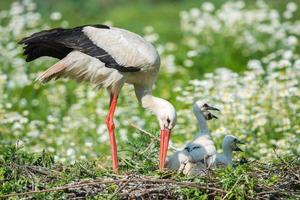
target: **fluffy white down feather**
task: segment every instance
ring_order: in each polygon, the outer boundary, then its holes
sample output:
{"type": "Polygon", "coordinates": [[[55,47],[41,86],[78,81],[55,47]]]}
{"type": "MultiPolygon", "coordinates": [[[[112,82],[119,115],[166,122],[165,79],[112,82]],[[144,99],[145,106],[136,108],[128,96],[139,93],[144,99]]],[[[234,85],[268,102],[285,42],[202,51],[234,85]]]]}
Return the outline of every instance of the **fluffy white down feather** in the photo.
{"type": "Polygon", "coordinates": [[[226,135],[223,140],[222,143],[222,148],[223,152],[222,153],[218,153],[216,157],[216,166],[225,166],[232,165],[233,163],[233,154],[232,156],[233,151],[241,151],[241,150],[237,145],[237,143],[241,143],[235,136],[231,135],[226,135]]]}
{"type": "Polygon", "coordinates": [[[184,149],[177,151],[172,155],[168,158],[166,166],[167,168],[172,170],[176,170],[181,173],[181,172],[188,175],[201,175],[214,165],[216,157],[217,152],[213,141],[207,127],[207,123],[199,106],[199,103],[196,102],[194,105],[194,113],[200,125],[200,130],[194,140],[186,145],[184,149]]]}

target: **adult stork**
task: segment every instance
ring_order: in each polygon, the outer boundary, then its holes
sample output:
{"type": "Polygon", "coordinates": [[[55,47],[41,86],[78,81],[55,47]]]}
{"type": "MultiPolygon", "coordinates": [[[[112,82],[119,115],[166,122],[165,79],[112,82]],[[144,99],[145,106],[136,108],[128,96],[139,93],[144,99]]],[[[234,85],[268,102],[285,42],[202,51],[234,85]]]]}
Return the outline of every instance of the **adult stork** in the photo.
{"type": "Polygon", "coordinates": [[[141,105],[155,114],[159,122],[161,134],[160,137],[160,144],[159,169],[163,170],[165,162],[171,130],[175,126],[176,120],[176,111],[172,104],[165,100],[152,95],[152,87],[159,71],[160,63],[160,57],[156,50],[152,45],[139,35],[123,29],[101,25],[86,25],[68,29],[58,28],[43,31],[35,33],[28,37],[23,38],[19,43],[25,45],[24,49],[24,53],[27,63],[43,56],[47,56],[56,58],[60,60],[40,75],[37,79],[42,82],[47,82],[52,79],[56,79],[64,77],[70,78],[79,81],[86,81],[96,85],[99,88],[106,88],[110,94],[110,100],[109,109],[106,121],[110,139],[113,171],[118,172],[118,165],[117,148],[115,136],[115,128],[113,120],[119,94],[123,85],[126,83],[134,85],[136,97],[141,105]]]}

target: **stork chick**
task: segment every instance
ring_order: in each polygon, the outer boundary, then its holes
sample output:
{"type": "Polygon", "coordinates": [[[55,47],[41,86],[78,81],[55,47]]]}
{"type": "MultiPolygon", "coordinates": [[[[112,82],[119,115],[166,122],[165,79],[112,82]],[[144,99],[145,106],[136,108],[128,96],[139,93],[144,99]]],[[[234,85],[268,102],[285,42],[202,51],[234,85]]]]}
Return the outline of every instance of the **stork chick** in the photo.
{"type": "Polygon", "coordinates": [[[222,143],[222,145],[223,153],[218,153],[216,157],[216,165],[219,166],[226,166],[231,165],[233,164],[232,157],[232,152],[235,151],[242,151],[238,146],[238,144],[245,144],[242,142],[234,136],[232,135],[226,135],[223,140],[222,143]]]}
{"type": "Polygon", "coordinates": [[[211,167],[215,162],[217,152],[209,130],[208,131],[208,126],[206,120],[210,120],[217,117],[208,111],[213,110],[220,111],[216,108],[212,107],[207,104],[203,104],[199,101],[193,105],[193,111],[197,119],[200,126],[200,130],[194,140],[186,145],[184,149],[176,152],[168,158],[167,163],[167,168],[181,172],[189,175],[202,173],[202,171],[207,169],[211,167]]]}

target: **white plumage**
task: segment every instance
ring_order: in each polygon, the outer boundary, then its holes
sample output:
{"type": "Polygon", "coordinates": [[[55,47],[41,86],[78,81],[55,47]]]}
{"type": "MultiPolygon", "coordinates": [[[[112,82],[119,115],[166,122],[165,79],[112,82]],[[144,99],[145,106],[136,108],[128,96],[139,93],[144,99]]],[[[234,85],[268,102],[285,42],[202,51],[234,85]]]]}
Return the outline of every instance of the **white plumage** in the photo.
{"type": "Polygon", "coordinates": [[[78,81],[87,81],[99,87],[108,88],[114,93],[119,93],[124,83],[128,83],[140,85],[152,85],[156,78],[160,65],[160,58],[155,48],[143,38],[136,34],[119,28],[101,29],[91,26],[87,26],[82,29],[82,33],[86,35],[91,40],[93,44],[107,52],[106,54],[95,57],[88,55],[77,50],[73,50],[64,58],[40,76],[38,78],[39,81],[47,81],[52,78],[54,74],[57,77],[66,77],[74,79],[78,81]],[[123,66],[137,67],[140,71],[132,73],[127,73],[121,72],[112,68],[108,68],[105,63],[97,58],[109,55],[120,65],[123,66]],[[49,73],[49,70],[57,72],[55,74],[49,73]]]}
{"type": "Polygon", "coordinates": [[[156,50],[153,45],[148,42],[140,36],[136,34],[123,29],[112,27],[109,29],[99,29],[91,26],[83,27],[83,31],[94,44],[102,48],[115,59],[118,64],[125,66],[136,66],[140,68],[146,67],[146,70],[152,67],[159,67],[159,56],[156,50]]]}
{"type": "Polygon", "coordinates": [[[238,144],[242,144],[242,142],[232,135],[226,135],[223,140],[222,143],[222,148],[223,152],[222,153],[218,153],[216,157],[216,166],[222,166],[233,165],[232,156],[233,151],[243,151],[236,145],[238,144]]]}
{"type": "Polygon", "coordinates": [[[167,163],[167,168],[173,170],[177,170],[185,174],[192,175],[201,174],[208,169],[212,167],[215,162],[217,152],[209,130],[207,124],[206,120],[213,119],[211,118],[216,117],[210,113],[209,110],[219,110],[204,104],[204,105],[199,101],[194,104],[193,109],[195,115],[197,119],[200,126],[200,130],[194,140],[186,145],[184,149],[176,152],[168,158],[167,163]]]}
{"type": "Polygon", "coordinates": [[[78,51],[71,51],[67,56],[51,67],[37,78],[37,80],[43,82],[48,81],[49,77],[53,78],[53,74],[48,72],[49,70],[58,71],[54,69],[59,68],[60,71],[55,75],[58,77],[64,77],[74,79],[80,82],[85,81],[89,82],[99,88],[108,88],[114,92],[119,92],[125,82],[125,77],[118,71],[112,68],[107,68],[104,63],[93,57],[87,55],[78,51]]]}

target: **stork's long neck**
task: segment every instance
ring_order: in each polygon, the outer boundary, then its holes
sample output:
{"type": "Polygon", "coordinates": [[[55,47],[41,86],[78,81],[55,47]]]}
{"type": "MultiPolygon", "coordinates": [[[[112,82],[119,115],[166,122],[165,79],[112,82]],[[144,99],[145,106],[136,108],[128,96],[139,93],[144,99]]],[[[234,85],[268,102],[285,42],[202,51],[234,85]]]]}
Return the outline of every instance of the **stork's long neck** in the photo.
{"type": "Polygon", "coordinates": [[[223,152],[223,153],[225,157],[227,162],[231,164],[232,164],[232,151],[228,145],[226,145],[222,144],[223,152]]]}
{"type": "Polygon", "coordinates": [[[196,117],[198,121],[198,123],[200,127],[200,133],[201,135],[206,134],[210,135],[210,131],[209,133],[207,122],[202,113],[202,112],[198,106],[194,106],[194,114],[196,117]]]}
{"type": "Polygon", "coordinates": [[[150,87],[147,87],[135,86],[135,90],[137,98],[139,102],[144,108],[148,109],[153,112],[156,113],[156,108],[158,105],[157,106],[156,96],[155,98],[152,94],[152,91],[150,87]]]}
{"type": "Polygon", "coordinates": [[[159,113],[163,108],[164,102],[166,102],[166,100],[156,97],[152,95],[152,91],[151,87],[149,87],[135,86],[135,90],[137,98],[142,107],[151,111],[152,112],[158,117],[159,113]]]}

